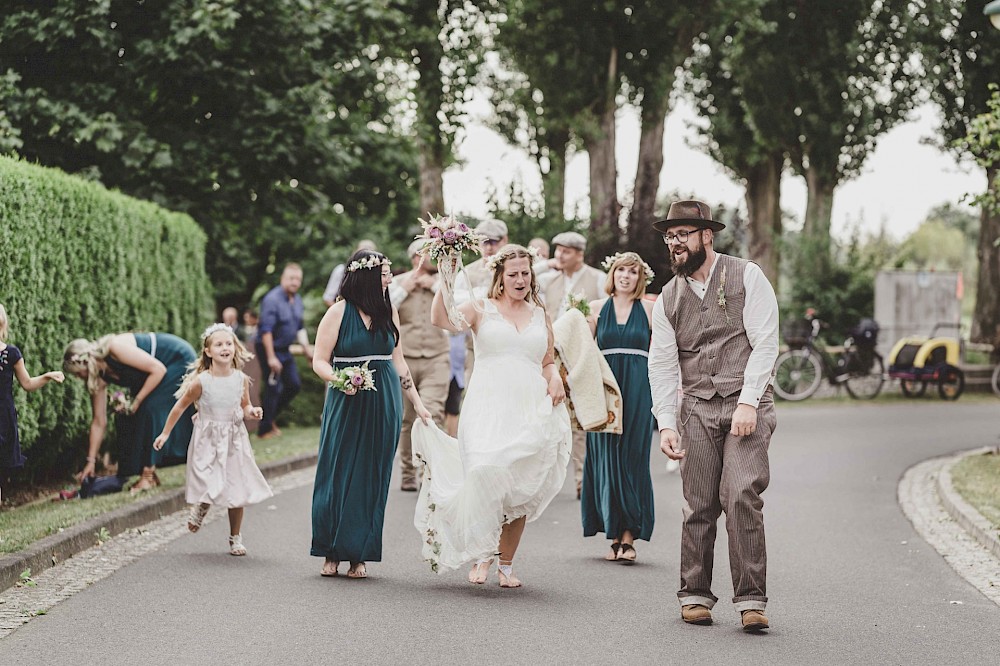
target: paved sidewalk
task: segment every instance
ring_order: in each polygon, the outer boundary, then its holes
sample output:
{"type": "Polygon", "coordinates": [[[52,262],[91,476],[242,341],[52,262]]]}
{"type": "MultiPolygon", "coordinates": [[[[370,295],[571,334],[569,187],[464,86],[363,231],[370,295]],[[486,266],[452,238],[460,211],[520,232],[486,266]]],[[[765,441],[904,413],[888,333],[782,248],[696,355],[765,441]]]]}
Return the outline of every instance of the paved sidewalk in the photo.
{"type": "MultiPolygon", "coordinates": [[[[135,502],[44,538],[22,551],[0,557],[0,593],[18,582],[22,572],[30,569],[33,576],[94,546],[103,529],[108,537],[113,537],[130,529],[141,527],[185,508],[184,488],[158,494],[135,502]]],[[[317,454],[305,454],[262,465],[261,470],[265,478],[272,479],[316,464],[317,454]]]]}
{"type": "Polygon", "coordinates": [[[901,479],[898,488],[898,497],[901,508],[921,536],[968,582],[994,603],[1000,606],[1000,542],[995,528],[954,490],[950,472],[953,466],[967,456],[983,454],[992,448],[981,448],[926,460],[908,469],[901,479]]]}

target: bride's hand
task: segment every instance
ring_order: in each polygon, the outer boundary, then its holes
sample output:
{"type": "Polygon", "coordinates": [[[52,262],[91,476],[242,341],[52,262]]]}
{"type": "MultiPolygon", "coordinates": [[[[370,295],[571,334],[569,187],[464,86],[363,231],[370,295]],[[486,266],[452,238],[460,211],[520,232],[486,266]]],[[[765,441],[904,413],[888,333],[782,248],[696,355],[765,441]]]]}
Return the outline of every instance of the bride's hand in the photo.
{"type": "Polygon", "coordinates": [[[556,376],[551,378],[548,383],[548,395],[551,397],[553,406],[556,406],[565,401],[566,397],[565,389],[562,381],[560,377],[556,376]]]}

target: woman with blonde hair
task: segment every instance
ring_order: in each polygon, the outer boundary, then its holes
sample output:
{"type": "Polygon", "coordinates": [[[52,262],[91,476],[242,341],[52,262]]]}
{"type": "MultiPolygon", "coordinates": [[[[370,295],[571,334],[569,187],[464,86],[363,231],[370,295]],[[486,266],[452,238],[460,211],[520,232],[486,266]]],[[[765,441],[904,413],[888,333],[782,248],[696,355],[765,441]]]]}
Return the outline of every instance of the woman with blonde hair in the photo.
{"type": "Polygon", "coordinates": [[[654,519],[653,491],[649,467],[650,449],[654,427],[648,365],[653,303],[643,298],[647,286],[654,277],[652,269],[634,252],[620,252],[606,258],[602,266],[607,273],[604,290],[610,297],[590,302],[591,316],[587,318],[592,332],[622,391],[622,434],[588,433],[581,499],[581,508],[584,536],[591,536],[603,531],[611,541],[610,550],[604,559],[627,564],[635,563],[634,539],[650,540],[654,519]]]}
{"type": "Polygon", "coordinates": [[[187,449],[192,432],[193,407],[189,407],[182,415],[161,450],[153,450],[153,439],[162,431],[174,402],[174,397],[188,368],[198,357],[191,345],[177,336],[165,333],[122,333],[106,335],[96,340],[75,339],[66,346],[63,361],[63,371],[84,381],[91,396],[92,412],[86,464],[78,475],[81,480],[95,475],[96,460],[107,430],[107,412],[110,407],[115,414],[119,456],[118,476],[124,477],[142,473],[140,478],[130,489],[134,492],[155,488],[160,483],[155,471],[158,465],[182,464],[186,461],[187,449]],[[124,388],[115,392],[109,404],[109,385],[124,388]]]}
{"type": "Polygon", "coordinates": [[[506,588],[521,586],[511,567],[526,523],[537,519],[562,487],[570,454],[571,434],[563,384],[554,364],[552,328],[540,301],[532,265],[535,254],[520,245],[507,245],[485,262],[492,275],[487,298],[458,305],[460,327],[450,321],[443,288],[435,297],[431,315],[433,324],[450,332],[473,331],[476,361],[467,389],[456,441],[432,425],[415,424],[413,432],[415,459],[424,464],[423,483],[416,508],[415,525],[424,539],[423,555],[435,572],[452,569],[473,561],[469,582],[485,584],[494,558],[498,556],[499,585],[506,588]]]}

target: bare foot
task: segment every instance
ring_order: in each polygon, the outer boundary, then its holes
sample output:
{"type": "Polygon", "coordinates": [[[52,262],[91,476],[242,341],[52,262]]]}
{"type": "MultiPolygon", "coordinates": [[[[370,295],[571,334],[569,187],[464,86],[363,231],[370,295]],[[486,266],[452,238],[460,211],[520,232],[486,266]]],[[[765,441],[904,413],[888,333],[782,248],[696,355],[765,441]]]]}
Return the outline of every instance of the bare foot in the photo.
{"type": "Polygon", "coordinates": [[[494,559],[490,557],[487,561],[474,563],[469,573],[468,579],[470,583],[479,584],[484,584],[487,580],[490,568],[494,559]]]}
{"type": "Polygon", "coordinates": [[[500,588],[514,588],[521,587],[522,585],[521,581],[513,574],[511,563],[498,565],[499,583],[500,588]]]}
{"type": "Polygon", "coordinates": [[[328,577],[334,577],[338,576],[339,561],[328,559],[326,559],[321,572],[321,576],[328,577]]]}
{"type": "Polygon", "coordinates": [[[364,562],[358,562],[351,565],[350,569],[348,570],[347,575],[350,578],[360,579],[367,578],[366,566],[364,562]]]}
{"type": "Polygon", "coordinates": [[[604,558],[608,561],[614,561],[618,559],[618,553],[622,545],[618,542],[612,542],[610,546],[610,553],[604,558]]]}

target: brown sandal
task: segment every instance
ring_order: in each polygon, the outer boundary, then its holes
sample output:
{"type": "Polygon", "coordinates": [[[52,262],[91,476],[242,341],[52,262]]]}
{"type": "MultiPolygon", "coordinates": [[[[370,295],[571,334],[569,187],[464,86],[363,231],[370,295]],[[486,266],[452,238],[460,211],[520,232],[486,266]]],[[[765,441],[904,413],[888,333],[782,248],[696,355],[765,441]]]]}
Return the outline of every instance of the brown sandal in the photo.
{"type": "Polygon", "coordinates": [[[141,474],[139,479],[130,487],[130,493],[135,494],[158,487],[162,484],[155,471],[151,469],[144,469],[141,474]]]}

